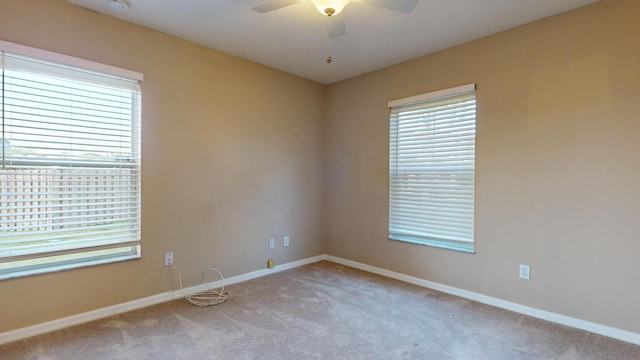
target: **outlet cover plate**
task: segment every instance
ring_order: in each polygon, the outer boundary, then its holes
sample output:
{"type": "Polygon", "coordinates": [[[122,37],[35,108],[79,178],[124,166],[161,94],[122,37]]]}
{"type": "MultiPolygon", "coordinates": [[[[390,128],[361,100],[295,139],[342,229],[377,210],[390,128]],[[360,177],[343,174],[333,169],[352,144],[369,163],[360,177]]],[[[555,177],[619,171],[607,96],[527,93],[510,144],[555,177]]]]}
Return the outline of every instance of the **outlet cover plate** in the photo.
{"type": "Polygon", "coordinates": [[[521,279],[528,280],[530,279],[530,267],[531,266],[527,265],[520,264],[519,272],[519,276],[521,279]]]}
{"type": "Polygon", "coordinates": [[[168,252],[166,253],[165,254],[165,266],[172,266],[173,264],[173,254],[172,252],[168,252]]]}

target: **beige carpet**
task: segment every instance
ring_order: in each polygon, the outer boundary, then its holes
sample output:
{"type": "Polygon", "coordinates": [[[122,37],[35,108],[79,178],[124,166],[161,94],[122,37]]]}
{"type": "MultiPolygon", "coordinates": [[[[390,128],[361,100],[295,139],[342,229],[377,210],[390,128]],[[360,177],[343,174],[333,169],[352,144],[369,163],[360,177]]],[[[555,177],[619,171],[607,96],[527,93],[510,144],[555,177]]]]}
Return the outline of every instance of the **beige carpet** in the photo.
{"type": "Polygon", "coordinates": [[[322,262],[227,287],[231,298],[220,306],[199,308],[178,300],[5,345],[0,347],[0,359],[284,359],[480,359],[503,360],[532,359],[591,359],[640,360],[640,347],[589,333],[553,324],[327,262],[322,262]]]}

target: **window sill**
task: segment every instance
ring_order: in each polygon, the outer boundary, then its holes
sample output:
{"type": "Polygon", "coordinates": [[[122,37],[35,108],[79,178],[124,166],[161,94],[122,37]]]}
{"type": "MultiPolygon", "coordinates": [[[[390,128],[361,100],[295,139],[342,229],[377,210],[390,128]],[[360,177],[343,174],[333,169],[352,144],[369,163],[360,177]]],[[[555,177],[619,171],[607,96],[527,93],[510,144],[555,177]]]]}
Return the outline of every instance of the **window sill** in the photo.
{"type": "Polygon", "coordinates": [[[420,245],[455,251],[472,254],[475,254],[475,248],[474,243],[470,243],[456,242],[443,240],[418,238],[409,236],[393,235],[389,235],[388,239],[390,240],[403,242],[420,245]]]}
{"type": "Polygon", "coordinates": [[[138,252],[137,254],[127,254],[113,257],[93,258],[84,259],[80,261],[68,262],[52,263],[35,267],[10,268],[0,269],[0,280],[4,280],[9,279],[29,276],[56,272],[105,264],[133,260],[141,258],[141,256],[138,252]]]}

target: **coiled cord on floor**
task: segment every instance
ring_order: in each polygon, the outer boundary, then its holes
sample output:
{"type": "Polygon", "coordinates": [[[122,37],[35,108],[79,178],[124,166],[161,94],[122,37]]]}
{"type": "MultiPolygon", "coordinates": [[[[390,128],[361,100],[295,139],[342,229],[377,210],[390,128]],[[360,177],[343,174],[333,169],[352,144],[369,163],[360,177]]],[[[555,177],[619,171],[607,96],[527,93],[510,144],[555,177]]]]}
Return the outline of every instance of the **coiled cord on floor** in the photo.
{"type": "Polygon", "coordinates": [[[171,266],[177,271],[180,288],[182,293],[187,301],[193,305],[204,307],[206,306],[217,305],[227,300],[228,298],[228,293],[224,292],[224,285],[222,285],[221,289],[218,291],[209,287],[208,283],[205,280],[205,274],[209,271],[214,271],[218,273],[222,282],[225,279],[219,269],[213,268],[207,268],[202,273],[202,281],[207,290],[205,291],[190,295],[186,294],[183,288],[180,270],[174,265],[171,266]]]}

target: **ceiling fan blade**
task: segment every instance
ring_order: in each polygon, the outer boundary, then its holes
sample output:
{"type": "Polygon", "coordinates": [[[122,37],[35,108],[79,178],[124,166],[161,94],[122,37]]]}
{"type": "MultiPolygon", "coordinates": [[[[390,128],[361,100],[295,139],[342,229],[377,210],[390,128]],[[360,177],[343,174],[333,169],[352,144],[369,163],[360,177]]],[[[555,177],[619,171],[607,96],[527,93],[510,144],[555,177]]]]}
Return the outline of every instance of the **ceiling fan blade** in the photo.
{"type": "Polygon", "coordinates": [[[273,1],[252,7],[252,11],[253,10],[259,13],[264,13],[279,9],[288,6],[298,3],[301,0],[273,0],[273,1]]]}
{"type": "Polygon", "coordinates": [[[419,0],[352,0],[355,2],[389,9],[406,13],[412,12],[419,0]]]}
{"type": "Polygon", "coordinates": [[[344,20],[343,12],[336,15],[329,17],[330,25],[328,29],[329,37],[334,38],[332,37],[336,37],[346,34],[346,28],[344,20]]]}

